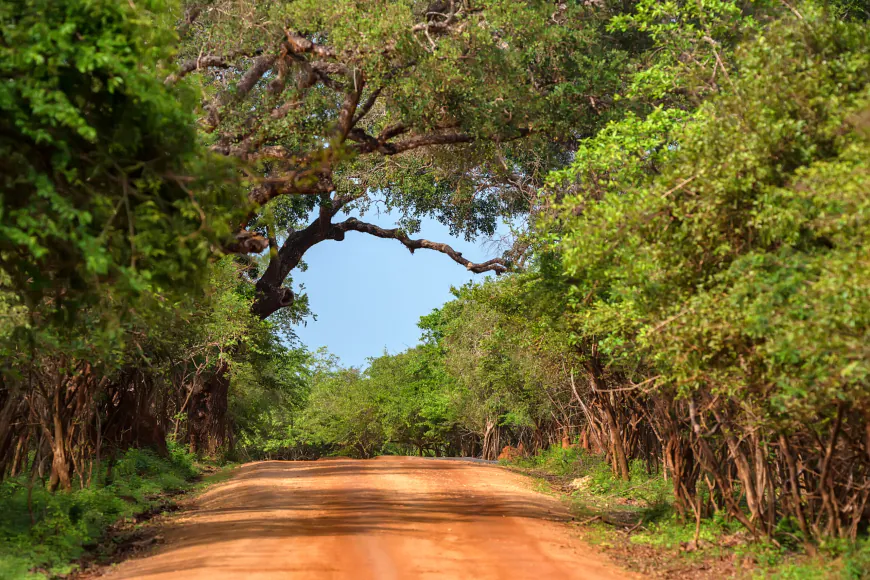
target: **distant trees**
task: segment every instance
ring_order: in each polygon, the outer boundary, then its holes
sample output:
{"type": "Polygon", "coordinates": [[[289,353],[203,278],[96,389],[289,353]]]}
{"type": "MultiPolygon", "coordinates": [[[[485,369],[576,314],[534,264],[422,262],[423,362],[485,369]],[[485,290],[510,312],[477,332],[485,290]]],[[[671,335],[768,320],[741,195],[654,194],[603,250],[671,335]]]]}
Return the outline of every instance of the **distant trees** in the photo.
{"type": "Polygon", "coordinates": [[[428,344],[394,356],[385,355],[371,360],[370,365],[365,371],[330,366],[315,373],[306,407],[301,416],[299,446],[310,446],[363,458],[387,452],[426,455],[456,455],[462,453],[461,438],[456,430],[457,424],[451,413],[451,381],[440,366],[440,360],[428,344]]]}

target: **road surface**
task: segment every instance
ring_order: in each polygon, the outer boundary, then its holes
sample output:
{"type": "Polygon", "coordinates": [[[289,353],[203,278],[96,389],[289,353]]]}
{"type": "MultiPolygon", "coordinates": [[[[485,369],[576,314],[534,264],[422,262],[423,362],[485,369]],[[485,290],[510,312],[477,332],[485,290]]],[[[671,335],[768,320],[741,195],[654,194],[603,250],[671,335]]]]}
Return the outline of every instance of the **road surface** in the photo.
{"type": "Polygon", "coordinates": [[[195,500],[192,508],[165,524],[162,544],[146,557],[121,563],[107,575],[113,579],[209,580],[232,579],[346,579],[351,580],[433,579],[558,579],[613,580],[633,577],[608,563],[578,539],[566,521],[570,519],[564,507],[554,498],[532,491],[530,479],[498,467],[467,462],[387,457],[373,460],[322,460],[314,462],[258,462],[241,467],[231,479],[215,486],[195,500]]]}

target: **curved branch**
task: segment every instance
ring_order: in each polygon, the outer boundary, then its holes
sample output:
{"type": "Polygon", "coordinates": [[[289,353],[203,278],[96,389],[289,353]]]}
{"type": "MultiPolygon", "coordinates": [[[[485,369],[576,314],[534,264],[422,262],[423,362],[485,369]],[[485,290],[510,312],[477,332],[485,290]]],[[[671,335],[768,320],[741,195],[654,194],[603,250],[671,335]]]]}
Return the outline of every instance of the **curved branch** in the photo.
{"type": "Polygon", "coordinates": [[[490,271],[500,274],[508,271],[503,259],[497,258],[481,263],[474,263],[462,256],[461,252],[457,251],[447,244],[435,242],[423,239],[411,239],[401,230],[397,228],[391,229],[385,229],[370,223],[363,222],[355,218],[351,218],[332,226],[343,232],[350,231],[356,231],[369,234],[381,238],[398,240],[413,254],[416,249],[428,249],[444,253],[456,262],[464,266],[468,270],[475,273],[482,273],[490,271]]]}
{"type": "Polygon", "coordinates": [[[228,68],[232,66],[227,57],[220,55],[204,55],[197,58],[188,60],[181,63],[177,71],[166,78],[163,84],[171,85],[177,82],[182,78],[191,73],[197,70],[208,68],[228,68]]]}
{"type": "Polygon", "coordinates": [[[474,137],[468,134],[457,132],[435,133],[412,136],[397,142],[386,141],[392,134],[382,134],[378,139],[360,130],[354,130],[347,136],[351,140],[356,141],[357,145],[353,145],[350,149],[360,154],[376,152],[386,156],[394,155],[415,149],[429,146],[440,145],[469,143],[476,141],[474,137]]]}
{"type": "Polygon", "coordinates": [[[288,46],[293,53],[307,53],[314,54],[322,58],[331,58],[335,56],[334,51],[330,48],[317,44],[306,38],[290,30],[285,30],[285,34],[288,46]]]}
{"type": "Polygon", "coordinates": [[[362,76],[358,71],[354,70],[352,76],[354,86],[346,94],[338,116],[338,121],[336,129],[337,135],[336,135],[338,144],[344,143],[345,140],[353,127],[353,120],[355,116],[364,84],[362,76]]]}
{"type": "Polygon", "coordinates": [[[220,123],[222,116],[221,108],[234,99],[240,100],[245,98],[257,83],[273,66],[277,59],[277,55],[264,55],[256,57],[248,70],[244,73],[233,91],[225,91],[221,93],[209,108],[208,123],[206,130],[210,132],[214,131],[220,123]]]}
{"type": "Polygon", "coordinates": [[[257,57],[254,60],[251,67],[247,70],[238,83],[235,88],[234,98],[239,99],[243,99],[253,88],[256,84],[272,67],[275,63],[277,59],[276,55],[271,54],[257,57]]]}
{"type": "Polygon", "coordinates": [[[380,95],[383,87],[379,87],[370,93],[367,99],[362,106],[358,108],[358,112],[353,119],[351,125],[353,127],[359,123],[371,109],[380,95]]]}
{"type": "Polygon", "coordinates": [[[417,248],[429,249],[444,253],[471,272],[480,273],[491,271],[500,274],[508,271],[503,259],[497,258],[481,263],[473,263],[449,245],[422,239],[411,239],[399,229],[386,229],[352,218],[336,224],[330,222],[332,217],[342,205],[352,200],[355,196],[339,197],[334,198],[332,205],[324,204],[320,216],[303,229],[290,231],[280,248],[271,255],[267,269],[256,283],[257,297],[251,311],[263,319],[292,302],[293,296],[289,289],[282,287],[283,283],[290,271],[297,267],[303,256],[311,247],[326,240],[343,241],[347,231],[356,231],[387,239],[395,239],[399,241],[413,253],[417,248]]]}

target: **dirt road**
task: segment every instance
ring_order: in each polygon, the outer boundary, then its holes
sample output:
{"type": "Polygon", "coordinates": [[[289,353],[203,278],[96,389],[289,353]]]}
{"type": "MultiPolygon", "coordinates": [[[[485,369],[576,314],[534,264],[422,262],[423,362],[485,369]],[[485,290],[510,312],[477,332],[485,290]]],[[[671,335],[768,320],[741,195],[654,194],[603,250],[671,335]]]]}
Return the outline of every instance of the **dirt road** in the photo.
{"type": "Polygon", "coordinates": [[[355,580],[428,579],[562,579],[607,580],[632,577],[609,564],[573,536],[565,509],[555,499],[532,491],[529,479],[497,467],[466,462],[400,458],[382,458],[368,461],[326,460],[311,462],[263,462],[242,466],[233,478],[208,490],[182,517],[173,518],[161,533],[165,542],[149,556],[121,564],[108,575],[115,579],[351,579],[355,580]]]}

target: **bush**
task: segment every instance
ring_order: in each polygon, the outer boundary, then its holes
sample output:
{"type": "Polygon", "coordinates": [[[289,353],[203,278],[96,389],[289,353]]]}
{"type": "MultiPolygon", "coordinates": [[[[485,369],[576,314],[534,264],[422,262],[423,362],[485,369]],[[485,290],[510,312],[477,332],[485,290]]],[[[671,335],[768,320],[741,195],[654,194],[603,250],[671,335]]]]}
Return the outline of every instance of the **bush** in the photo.
{"type": "Polygon", "coordinates": [[[178,446],[170,445],[170,457],[162,458],[148,450],[132,449],[124,453],[111,470],[105,464],[94,481],[104,483],[68,492],[50,493],[40,481],[30,489],[24,476],[0,483],[0,511],[5,515],[0,522],[0,578],[9,579],[39,577],[34,570],[52,575],[68,573],[75,568],[73,562],[89,548],[95,546],[110,525],[119,520],[132,517],[160,505],[162,493],[185,489],[190,479],[198,473],[191,456],[178,446]]]}

